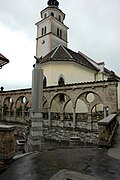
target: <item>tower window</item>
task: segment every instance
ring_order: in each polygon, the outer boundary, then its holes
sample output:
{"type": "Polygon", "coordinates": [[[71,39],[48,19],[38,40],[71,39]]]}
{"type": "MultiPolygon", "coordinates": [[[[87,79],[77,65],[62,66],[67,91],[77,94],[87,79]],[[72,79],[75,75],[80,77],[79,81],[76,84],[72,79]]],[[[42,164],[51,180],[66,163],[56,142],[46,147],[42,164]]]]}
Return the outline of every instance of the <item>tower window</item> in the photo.
{"type": "Polygon", "coordinates": [[[59,28],[57,28],[57,36],[59,36],[59,28]]]}
{"type": "Polygon", "coordinates": [[[47,31],[47,30],[46,26],[45,29],[45,35],[47,31]]]}
{"type": "Polygon", "coordinates": [[[61,21],[61,16],[59,14],[59,21],[61,21]]]}
{"type": "Polygon", "coordinates": [[[46,18],[47,14],[45,12],[44,18],[46,18]]]}
{"type": "Polygon", "coordinates": [[[62,38],[62,30],[60,30],[60,38],[62,38]]]}
{"type": "Polygon", "coordinates": [[[42,28],[42,35],[44,35],[44,28],[42,28]]]}
{"type": "Polygon", "coordinates": [[[54,16],[54,13],[52,12],[51,11],[51,16],[55,17],[54,16]]]}
{"type": "Polygon", "coordinates": [[[58,85],[61,86],[65,84],[65,82],[63,78],[61,77],[58,81],[58,85]]]}

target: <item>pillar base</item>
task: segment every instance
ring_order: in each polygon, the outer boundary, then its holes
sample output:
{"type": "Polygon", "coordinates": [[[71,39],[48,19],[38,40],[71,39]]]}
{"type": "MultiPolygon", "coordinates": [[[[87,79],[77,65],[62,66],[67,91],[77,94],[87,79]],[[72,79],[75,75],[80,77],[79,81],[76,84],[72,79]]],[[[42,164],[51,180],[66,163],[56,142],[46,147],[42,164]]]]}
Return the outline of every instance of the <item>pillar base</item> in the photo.
{"type": "Polygon", "coordinates": [[[44,149],[44,145],[43,130],[43,117],[41,112],[30,112],[31,125],[27,144],[28,151],[40,151],[44,149]]]}

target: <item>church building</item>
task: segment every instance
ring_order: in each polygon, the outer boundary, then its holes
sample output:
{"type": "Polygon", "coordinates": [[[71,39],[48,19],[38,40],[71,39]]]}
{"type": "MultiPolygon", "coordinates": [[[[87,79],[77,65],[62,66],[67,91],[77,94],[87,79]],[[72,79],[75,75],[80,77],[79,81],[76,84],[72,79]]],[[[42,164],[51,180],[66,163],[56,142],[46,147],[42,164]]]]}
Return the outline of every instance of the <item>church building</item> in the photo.
{"type": "MultiPolygon", "coordinates": [[[[104,62],[96,62],[81,52],[76,52],[68,48],[68,27],[64,24],[65,16],[64,12],[59,7],[59,2],[56,0],[48,0],[47,7],[40,12],[41,17],[40,21],[36,23],[37,30],[36,45],[36,63],[43,71],[43,97],[42,95],[43,103],[38,103],[42,108],[42,112],[43,120],[41,124],[43,123],[43,128],[38,128],[38,131],[33,132],[37,127],[33,128],[32,129],[31,135],[33,139],[39,139],[38,134],[42,133],[45,139],[61,141],[69,141],[71,136],[78,136],[82,142],[86,142],[98,144],[99,130],[99,121],[110,114],[117,114],[120,109],[120,78],[112,71],[106,68],[104,62]],[[39,129],[43,129],[43,131],[39,133],[39,129]]],[[[28,114],[31,107],[31,88],[29,89],[24,89],[9,91],[5,91],[1,93],[2,106],[3,108],[1,114],[2,119],[8,119],[12,121],[25,122],[29,121],[28,114]]],[[[33,83],[41,84],[39,76],[37,76],[33,83]]],[[[114,124],[109,123],[106,127],[105,134],[114,124]]],[[[37,94],[33,97],[38,100],[37,94]]],[[[35,124],[34,120],[31,125],[35,124]]],[[[36,89],[36,93],[40,93],[36,89]]],[[[35,71],[36,64],[34,68],[35,71]]],[[[36,122],[37,126],[38,122],[36,122]]]]}
{"type": "Polygon", "coordinates": [[[49,0],[48,3],[48,7],[41,11],[41,20],[37,23],[36,24],[37,28],[36,49],[36,57],[38,58],[42,57],[40,62],[44,71],[44,85],[46,86],[50,86],[62,84],[67,84],[93,81],[106,80],[108,79],[110,72],[106,67],[105,69],[105,63],[103,62],[96,63],[98,62],[96,62],[79,51],[80,52],[75,52],[72,50],[68,48],[68,32],[67,32],[69,28],[64,24],[65,16],[65,15],[59,7],[59,2],[56,0],[49,0]]]}

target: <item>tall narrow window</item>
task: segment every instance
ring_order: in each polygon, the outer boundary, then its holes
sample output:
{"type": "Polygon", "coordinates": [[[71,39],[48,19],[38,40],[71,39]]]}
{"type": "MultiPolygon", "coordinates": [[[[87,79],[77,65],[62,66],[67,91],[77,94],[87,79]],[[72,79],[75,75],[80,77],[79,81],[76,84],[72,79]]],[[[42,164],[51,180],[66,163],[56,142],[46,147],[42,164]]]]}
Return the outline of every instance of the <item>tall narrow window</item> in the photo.
{"type": "Polygon", "coordinates": [[[59,21],[61,21],[61,16],[59,14],[59,21]]]}
{"type": "Polygon", "coordinates": [[[61,77],[58,81],[58,85],[61,86],[65,84],[65,82],[63,78],[61,77]]]}
{"type": "Polygon", "coordinates": [[[47,16],[45,12],[44,18],[47,18],[45,17],[47,16]]]}
{"type": "Polygon", "coordinates": [[[60,30],[60,38],[62,38],[62,30],[60,30]]]}
{"type": "Polygon", "coordinates": [[[59,36],[59,28],[57,28],[57,36],[59,36]]]}
{"type": "Polygon", "coordinates": [[[43,88],[47,86],[47,81],[46,77],[44,77],[43,82],[43,88]]]}
{"type": "Polygon", "coordinates": [[[45,29],[45,35],[47,31],[47,30],[46,26],[45,29]]]}
{"type": "Polygon", "coordinates": [[[42,35],[44,35],[44,28],[42,28],[42,35]]]}

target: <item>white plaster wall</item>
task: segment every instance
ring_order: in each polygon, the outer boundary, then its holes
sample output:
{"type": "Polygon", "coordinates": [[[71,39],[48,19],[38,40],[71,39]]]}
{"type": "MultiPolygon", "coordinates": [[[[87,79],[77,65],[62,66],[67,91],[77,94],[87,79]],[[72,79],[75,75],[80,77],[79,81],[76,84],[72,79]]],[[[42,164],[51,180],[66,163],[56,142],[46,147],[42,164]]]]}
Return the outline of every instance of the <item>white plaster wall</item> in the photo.
{"type": "Polygon", "coordinates": [[[52,42],[51,40],[52,45],[52,49],[53,49],[59,45],[63,45],[63,46],[67,47],[67,42],[63,41],[63,40],[56,36],[52,36],[51,39],[52,37],[52,42]]]}
{"type": "Polygon", "coordinates": [[[44,56],[51,51],[51,42],[49,34],[43,37],[38,39],[36,43],[36,56],[39,57],[44,56]],[[43,42],[44,40],[44,44],[43,42]]]}
{"type": "Polygon", "coordinates": [[[51,62],[50,63],[46,63],[46,65],[44,62],[43,69],[44,75],[46,76],[47,80],[47,86],[58,85],[58,79],[61,73],[64,75],[65,79],[65,84],[76,83],[85,82],[94,81],[95,79],[95,72],[89,69],[85,68],[82,66],[76,63],[75,65],[75,63],[61,62],[54,62],[56,63],[51,62]]]}

